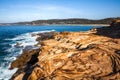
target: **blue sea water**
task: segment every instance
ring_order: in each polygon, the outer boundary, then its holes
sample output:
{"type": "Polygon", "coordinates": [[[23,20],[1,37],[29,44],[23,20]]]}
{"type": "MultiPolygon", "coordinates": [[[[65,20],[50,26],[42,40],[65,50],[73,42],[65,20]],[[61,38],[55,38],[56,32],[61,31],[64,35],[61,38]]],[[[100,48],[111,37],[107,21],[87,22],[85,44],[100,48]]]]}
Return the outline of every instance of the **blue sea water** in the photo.
{"type": "MultiPolygon", "coordinates": [[[[11,62],[16,59],[16,57],[20,55],[22,53],[22,49],[24,48],[19,47],[15,47],[15,44],[18,43],[22,43],[24,47],[30,45],[35,45],[33,44],[37,43],[35,39],[36,39],[36,37],[32,37],[31,34],[34,33],[38,33],[49,32],[54,31],[58,32],[69,31],[75,32],[82,31],[87,31],[91,29],[92,28],[94,28],[94,26],[0,26],[0,80],[9,80],[9,79],[11,76],[16,70],[17,69],[11,70],[8,69],[10,65],[11,62]]],[[[99,27],[101,26],[97,26],[95,27],[99,27]]]]}

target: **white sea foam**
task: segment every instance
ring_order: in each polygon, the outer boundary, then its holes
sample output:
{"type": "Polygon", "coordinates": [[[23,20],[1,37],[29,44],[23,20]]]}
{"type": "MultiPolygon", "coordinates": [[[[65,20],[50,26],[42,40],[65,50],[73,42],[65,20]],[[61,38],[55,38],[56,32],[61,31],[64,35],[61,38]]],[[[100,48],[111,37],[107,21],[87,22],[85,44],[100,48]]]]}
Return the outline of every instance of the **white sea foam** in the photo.
{"type": "Polygon", "coordinates": [[[9,80],[11,76],[11,74],[12,74],[18,69],[11,70],[5,69],[7,68],[1,68],[0,66],[0,71],[1,69],[0,74],[0,80],[9,80]]]}
{"type": "Polygon", "coordinates": [[[38,36],[39,35],[32,36],[32,34],[35,34],[49,32],[54,32],[56,30],[49,30],[45,31],[38,31],[29,33],[23,34],[11,39],[5,39],[7,40],[11,40],[15,41],[14,45],[12,42],[11,46],[15,46],[17,42],[18,43],[22,45],[19,46],[23,46],[23,47],[32,45],[37,44],[36,39],[38,36]]]}
{"type": "Polygon", "coordinates": [[[9,45],[12,46],[8,49],[6,49],[6,53],[7,52],[11,54],[6,55],[4,58],[5,63],[4,61],[0,66],[0,80],[9,80],[14,73],[15,73],[17,69],[9,70],[8,68],[10,67],[10,63],[14,60],[15,60],[17,56],[19,56],[22,52],[23,49],[27,46],[35,46],[33,45],[37,44],[36,38],[39,36],[37,35],[32,36],[32,34],[36,34],[41,33],[52,32],[56,30],[49,30],[51,31],[47,30],[49,31],[40,31],[28,33],[22,34],[18,36],[14,37],[16,38],[8,39],[4,39],[6,40],[10,40],[9,45]],[[18,43],[21,44],[19,45],[23,47],[18,47],[14,46],[18,43]]]}

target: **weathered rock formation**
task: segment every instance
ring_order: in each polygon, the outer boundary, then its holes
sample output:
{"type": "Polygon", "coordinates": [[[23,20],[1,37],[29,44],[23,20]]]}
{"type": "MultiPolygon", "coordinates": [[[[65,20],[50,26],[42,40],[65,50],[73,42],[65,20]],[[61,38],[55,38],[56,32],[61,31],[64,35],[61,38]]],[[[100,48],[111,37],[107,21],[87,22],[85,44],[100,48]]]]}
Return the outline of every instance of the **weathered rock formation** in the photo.
{"type": "Polygon", "coordinates": [[[39,34],[40,37],[37,39],[41,45],[41,48],[36,50],[34,49],[30,51],[26,51],[11,64],[11,69],[16,68],[18,68],[18,71],[12,76],[11,80],[120,80],[120,27],[119,22],[116,23],[116,21],[109,27],[105,27],[97,29],[94,29],[90,31],[86,32],[69,32],[53,33],[39,34]],[[113,24],[114,24],[118,24],[114,26],[113,24]],[[50,35],[50,37],[47,36],[50,35]]]}

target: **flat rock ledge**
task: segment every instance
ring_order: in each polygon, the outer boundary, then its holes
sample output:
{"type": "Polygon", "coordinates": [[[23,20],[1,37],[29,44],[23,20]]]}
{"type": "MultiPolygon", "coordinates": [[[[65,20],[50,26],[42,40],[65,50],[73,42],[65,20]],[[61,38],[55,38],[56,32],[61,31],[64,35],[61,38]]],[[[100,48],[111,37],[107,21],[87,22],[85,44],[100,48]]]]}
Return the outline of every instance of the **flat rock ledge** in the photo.
{"type": "Polygon", "coordinates": [[[41,46],[39,49],[34,49],[22,52],[24,53],[11,63],[11,65],[10,69],[17,68],[18,68],[17,72],[12,76],[11,80],[120,80],[120,22],[118,21],[114,21],[114,22],[110,24],[113,26],[99,28],[97,29],[93,29],[89,31],[85,32],[63,32],[59,33],[53,32],[51,33],[39,34],[39,38],[37,40],[41,46]]]}

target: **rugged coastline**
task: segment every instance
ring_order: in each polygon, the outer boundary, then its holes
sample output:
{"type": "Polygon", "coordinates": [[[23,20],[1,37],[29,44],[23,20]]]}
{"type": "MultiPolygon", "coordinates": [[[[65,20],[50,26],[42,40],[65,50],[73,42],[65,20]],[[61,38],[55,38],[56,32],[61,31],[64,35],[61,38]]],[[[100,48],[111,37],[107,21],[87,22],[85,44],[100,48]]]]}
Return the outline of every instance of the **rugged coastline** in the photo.
{"type": "Polygon", "coordinates": [[[33,21],[23,22],[9,23],[0,23],[0,26],[17,25],[34,25],[35,26],[46,25],[44,26],[49,25],[84,25],[89,26],[87,25],[94,26],[108,26],[111,22],[112,21],[115,19],[120,19],[120,17],[110,17],[112,18],[107,18],[95,20],[91,19],[78,18],[74,18],[62,19],[55,19],[41,20],[37,20],[33,21]]]}
{"type": "Polygon", "coordinates": [[[93,29],[89,31],[85,32],[67,32],[55,33],[57,32],[44,33],[36,34],[40,36],[36,40],[39,42],[36,46],[40,44],[42,46],[39,48],[30,49],[24,50],[24,51],[16,60],[11,63],[11,65],[10,69],[17,68],[18,68],[17,72],[12,76],[11,80],[108,80],[112,79],[115,80],[119,80],[120,78],[120,29],[120,20],[116,20],[111,23],[111,26],[107,27],[97,28],[99,29],[93,29]]]}

